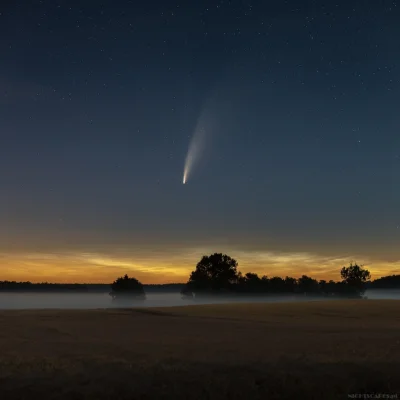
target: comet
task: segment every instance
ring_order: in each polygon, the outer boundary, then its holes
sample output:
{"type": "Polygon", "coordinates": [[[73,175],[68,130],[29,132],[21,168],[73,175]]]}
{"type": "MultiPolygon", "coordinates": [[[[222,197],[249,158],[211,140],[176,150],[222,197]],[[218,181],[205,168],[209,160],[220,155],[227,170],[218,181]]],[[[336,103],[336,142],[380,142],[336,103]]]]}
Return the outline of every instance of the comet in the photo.
{"type": "Polygon", "coordinates": [[[218,122],[221,118],[221,104],[225,104],[219,99],[218,91],[214,90],[210,95],[204,105],[196,123],[188,148],[184,164],[182,183],[187,184],[192,175],[193,172],[200,162],[201,158],[203,158],[206,145],[209,146],[214,138],[219,126],[218,122]]]}
{"type": "Polygon", "coordinates": [[[183,184],[186,184],[194,167],[198,162],[203,151],[205,146],[205,136],[206,132],[205,128],[201,125],[197,124],[195,131],[190,142],[185,160],[183,175],[183,184]]]}

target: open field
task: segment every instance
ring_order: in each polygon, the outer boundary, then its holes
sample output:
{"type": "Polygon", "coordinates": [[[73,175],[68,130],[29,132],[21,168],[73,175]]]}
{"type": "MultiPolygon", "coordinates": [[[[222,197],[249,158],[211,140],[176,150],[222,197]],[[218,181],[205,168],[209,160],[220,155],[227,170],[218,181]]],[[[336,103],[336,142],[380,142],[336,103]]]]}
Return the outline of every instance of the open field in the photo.
{"type": "Polygon", "coordinates": [[[219,399],[227,398],[244,399],[289,399],[300,398],[313,399],[348,398],[348,394],[373,393],[400,394],[400,302],[388,300],[357,300],[351,301],[217,305],[157,308],[94,310],[80,310],[0,311],[0,399],[55,399],[148,399],[152,398],[219,399]]]}

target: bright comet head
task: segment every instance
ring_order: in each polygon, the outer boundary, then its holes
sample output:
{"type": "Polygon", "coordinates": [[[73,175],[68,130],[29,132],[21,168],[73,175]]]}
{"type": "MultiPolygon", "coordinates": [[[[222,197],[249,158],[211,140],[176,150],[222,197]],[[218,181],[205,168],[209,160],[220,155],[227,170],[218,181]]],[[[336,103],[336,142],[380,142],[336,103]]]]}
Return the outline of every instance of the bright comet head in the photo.
{"type": "Polygon", "coordinates": [[[183,176],[183,184],[186,184],[187,178],[187,169],[185,168],[183,176]]]}

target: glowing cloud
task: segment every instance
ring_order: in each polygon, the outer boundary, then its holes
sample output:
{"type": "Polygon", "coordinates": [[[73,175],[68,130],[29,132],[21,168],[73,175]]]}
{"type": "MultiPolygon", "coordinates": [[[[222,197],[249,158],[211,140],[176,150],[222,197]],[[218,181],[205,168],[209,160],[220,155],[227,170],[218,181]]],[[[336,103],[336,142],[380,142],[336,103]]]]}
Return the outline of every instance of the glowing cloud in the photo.
{"type": "Polygon", "coordinates": [[[155,252],[127,249],[111,249],[107,252],[85,252],[69,250],[64,252],[10,253],[0,251],[0,258],[7,267],[2,274],[2,280],[8,280],[40,282],[46,281],[64,283],[78,282],[83,283],[110,283],[119,276],[126,274],[132,275],[144,283],[155,283],[186,282],[189,275],[203,255],[207,255],[216,252],[222,252],[230,255],[238,261],[241,273],[253,272],[271,277],[276,276],[289,276],[297,278],[304,274],[316,279],[335,280],[340,279],[340,269],[352,261],[358,262],[365,265],[370,271],[374,280],[382,275],[400,274],[400,259],[390,260],[384,260],[361,255],[329,254],[322,254],[311,252],[282,252],[259,250],[236,249],[218,245],[211,247],[168,247],[155,252]]]}

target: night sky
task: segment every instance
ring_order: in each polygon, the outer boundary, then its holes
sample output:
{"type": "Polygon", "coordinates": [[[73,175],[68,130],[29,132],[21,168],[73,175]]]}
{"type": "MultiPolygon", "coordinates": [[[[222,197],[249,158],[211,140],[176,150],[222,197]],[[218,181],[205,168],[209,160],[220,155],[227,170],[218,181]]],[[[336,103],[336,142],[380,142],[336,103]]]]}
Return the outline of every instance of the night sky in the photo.
{"type": "Polygon", "coordinates": [[[223,251],[238,260],[240,271],[279,276],[307,274],[320,279],[339,279],[339,268],[353,260],[366,266],[374,277],[400,272],[400,162],[399,115],[400,7],[395,1],[189,1],[75,1],[46,0],[0,2],[0,279],[63,282],[110,282],[125,272],[146,283],[185,282],[202,255],[223,251]],[[191,140],[200,129],[203,134],[196,145],[198,156],[185,186],[182,182],[185,160],[191,140]]]}

